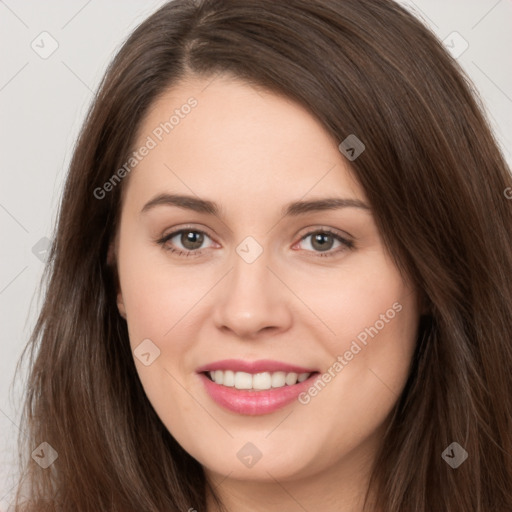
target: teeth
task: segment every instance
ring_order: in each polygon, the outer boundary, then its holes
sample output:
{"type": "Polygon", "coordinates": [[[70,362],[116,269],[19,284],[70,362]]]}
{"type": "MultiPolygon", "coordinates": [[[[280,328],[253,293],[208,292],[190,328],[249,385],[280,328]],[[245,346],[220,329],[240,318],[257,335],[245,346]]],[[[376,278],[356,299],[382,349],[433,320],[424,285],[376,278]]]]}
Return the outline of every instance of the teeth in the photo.
{"type": "Polygon", "coordinates": [[[215,382],[218,382],[219,384],[223,384],[223,372],[219,370],[215,371],[215,382]]]}
{"type": "Polygon", "coordinates": [[[234,372],[230,370],[222,371],[222,369],[208,372],[211,378],[215,383],[230,387],[234,387],[241,390],[267,390],[271,388],[277,388],[294,385],[298,382],[304,382],[312,373],[304,373],[298,374],[294,372],[287,373],[282,371],[274,372],[265,372],[253,374],[245,372],[234,372]]]}
{"type": "Polygon", "coordinates": [[[273,373],[271,379],[271,386],[274,388],[282,387],[285,385],[286,381],[286,373],[281,371],[279,371],[273,373]]]}
{"type": "Polygon", "coordinates": [[[266,390],[271,388],[271,376],[269,372],[264,372],[262,373],[257,373],[252,376],[252,385],[253,389],[266,390]]]}
{"type": "Polygon", "coordinates": [[[285,381],[287,385],[293,385],[297,383],[297,379],[298,375],[299,374],[291,372],[293,373],[288,373],[286,376],[285,381]]]}
{"type": "MultiPolygon", "coordinates": [[[[252,378],[251,374],[244,372],[236,372],[235,374],[235,378],[234,387],[237,389],[244,390],[253,388],[252,387],[252,378]]],[[[217,369],[216,374],[216,378],[217,376],[219,371],[217,369]]]]}
{"type": "Polygon", "coordinates": [[[298,382],[302,382],[308,378],[310,374],[308,373],[300,373],[298,377],[298,382]]]}
{"type": "Polygon", "coordinates": [[[229,370],[222,372],[224,373],[222,385],[230,387],[234,387],[235,383],[235,375],[233,371],[229,370]]]}

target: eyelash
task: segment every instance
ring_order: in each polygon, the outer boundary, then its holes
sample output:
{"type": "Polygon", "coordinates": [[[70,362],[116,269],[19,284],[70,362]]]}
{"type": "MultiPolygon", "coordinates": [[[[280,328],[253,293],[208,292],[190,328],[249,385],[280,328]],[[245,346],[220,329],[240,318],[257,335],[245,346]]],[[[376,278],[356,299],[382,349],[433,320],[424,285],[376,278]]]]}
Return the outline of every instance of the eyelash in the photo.
{"type": "MultiPolygon", "coordinates": [[[[354,249],[354,242],[344,238],[329,228],[313,230],[304,235],[298,242],[301,242],[310,236],[316,234],[328,234],[333,236],[336,240],[340,242],[343,246],[334,251],[330,250],[325,252],[313,251],[306,251],[308,252],[312,252],[319,257],[333,257],[346,250],[354,249]]],[[[156,243],[162,246],[165,250],[170,252],[179,256],[199,256],[202,254],[202,250],[182,250],[166,246],[166,244],[169,240],[182,233],[187,232],[199,233],[211,238],[205,231],[193,228],[182,228],[182,229],[175,231],[156,240],[156,243]]]]}

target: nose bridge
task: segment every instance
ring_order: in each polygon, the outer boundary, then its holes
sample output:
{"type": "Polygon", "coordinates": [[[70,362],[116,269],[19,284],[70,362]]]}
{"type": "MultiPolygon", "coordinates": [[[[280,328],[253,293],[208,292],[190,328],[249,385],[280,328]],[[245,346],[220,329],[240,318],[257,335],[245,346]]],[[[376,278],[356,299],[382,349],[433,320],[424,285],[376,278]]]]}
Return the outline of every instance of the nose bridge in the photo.
{"type": "Polygon", "coordinates": [[[228,328],[240,336],[251,336],[266,328],[282,329],[287,327],[291,319],[287,301],[285,288],[267,267],[273,265],[271,254],[267,251],[252,237],[246,237],[237,247],[232,259],[232,269],[227,276],[220,291],[221,297],[216,303],[215,320],[217,327],[224,329],[228,328]]]}

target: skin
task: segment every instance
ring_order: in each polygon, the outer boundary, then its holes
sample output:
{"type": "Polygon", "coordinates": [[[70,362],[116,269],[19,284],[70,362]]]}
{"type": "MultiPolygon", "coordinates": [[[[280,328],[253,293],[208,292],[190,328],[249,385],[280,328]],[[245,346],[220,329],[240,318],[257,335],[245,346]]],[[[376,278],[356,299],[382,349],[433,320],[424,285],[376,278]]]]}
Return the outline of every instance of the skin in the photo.
{"type": "MultiPolygon", "coordinates": [[[[156,127],[193,95],[198,104],[126,177],[120,225],[113,250],[119,273],[118,309],[127,322],[132,350],[148,337],[161,353],[148,367],[135,358],[136,368],[150,402],[172,435],[203,467],[230,511],[360,511],[371,467],[391,412],[406,381],[415,344],[419,313],[417,294],[397,270],[383,244],[370,209],[351,207],[307,213],[296,217],[282,217],[281,210],[288,202],[336,197],[368,202],[337,142],[307,110],[288,99],[256,88],[226,74],[214,78],[189,77],[159,97],[139,128],[136,147],[141,147],[156,127]],[[402,309],[306,406],[295,401],[274,413],[257,416],[240,415],[223,409],[208,397],[195,368],[223,358],[273,359],[325,371],[348,350],[358,334],[373,325],[398,301],[402,309]],[[140,213],[145,204],[160,193],[186,194],[217,202],[222,212],[217,216],[163,204],[140,213]],[[185,227],[206,231],[200,255],[183,256],[167,250],[155,240],[185,227]],[[314,233],[328,227],[355,244],[352,249],[328,237],[328,258],[313,242],[314,233]],[[249,265],[235,249],[249,235],[264,249],[258,259],[249,265]],[[250,469],[237,458],[237,453],[247,442],[253,443],[263,455],[250,469]]],[[[167,248],[195,250],[178,235],[166,243],[167,248]]],[[[216,510],[209,497],[209,511],[216,510]]]]}

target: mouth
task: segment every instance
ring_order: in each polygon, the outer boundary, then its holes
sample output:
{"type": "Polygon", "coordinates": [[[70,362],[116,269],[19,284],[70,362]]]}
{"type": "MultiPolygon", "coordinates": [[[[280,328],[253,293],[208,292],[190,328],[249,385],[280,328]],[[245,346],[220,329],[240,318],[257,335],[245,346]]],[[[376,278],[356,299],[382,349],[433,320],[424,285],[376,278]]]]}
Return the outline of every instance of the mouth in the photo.
{"type": "Polygon", "coordinates": [[[238,360],[226,360],[201,367],[196,370],[204,386],[208,396],[219,406],[232,412],[245,415],[260,415],[272,413],[295,401],[301,393],[307,389],[320,374],[318,370],[305,368],[275,361],[264,361],[250,362],[238,360]]]}

